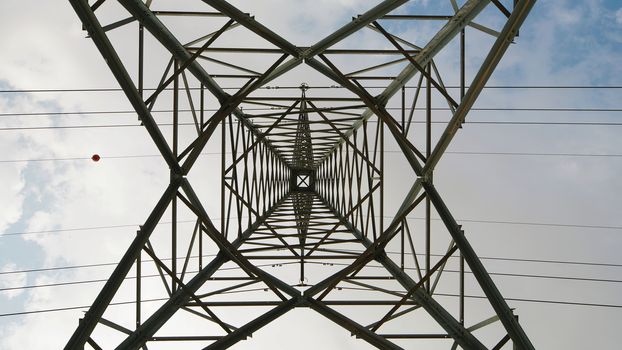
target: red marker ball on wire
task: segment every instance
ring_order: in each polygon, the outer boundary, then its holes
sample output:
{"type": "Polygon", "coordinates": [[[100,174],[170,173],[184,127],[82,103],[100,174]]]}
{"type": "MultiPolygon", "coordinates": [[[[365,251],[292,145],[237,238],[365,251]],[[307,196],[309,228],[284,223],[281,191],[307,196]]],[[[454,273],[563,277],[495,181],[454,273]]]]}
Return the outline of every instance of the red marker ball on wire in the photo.
{"type": "Polygon", "coordinates": [[[98,154],[93,154],[91,158],[92,161],[97,162],[101,159],[100,155],[98,154]]]}

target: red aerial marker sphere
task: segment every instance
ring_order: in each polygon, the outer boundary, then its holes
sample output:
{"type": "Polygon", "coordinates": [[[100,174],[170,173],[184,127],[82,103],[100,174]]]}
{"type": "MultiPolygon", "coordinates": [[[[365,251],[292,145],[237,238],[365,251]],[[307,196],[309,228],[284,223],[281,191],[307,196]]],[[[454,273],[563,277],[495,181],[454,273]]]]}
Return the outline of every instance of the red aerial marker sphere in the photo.
{"type": "Polygon", "coordinates": [[[91,158],[93,160],[91,161],[97,162],[102,158],[97,154],[93,154],[91,158]]]}

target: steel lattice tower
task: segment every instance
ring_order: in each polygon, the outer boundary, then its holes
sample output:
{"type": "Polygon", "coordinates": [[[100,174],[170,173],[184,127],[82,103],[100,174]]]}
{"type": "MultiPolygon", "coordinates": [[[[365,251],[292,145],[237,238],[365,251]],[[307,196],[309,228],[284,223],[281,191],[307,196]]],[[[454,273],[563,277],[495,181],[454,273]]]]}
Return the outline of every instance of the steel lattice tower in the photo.
{"type": "Polygon", "coordinates": [[[184,1],[161,9],[157,1],[126,0],[106,1],[69,0],[170,170],[170,183],[66,345],[66,349],[101,348],[134,349],[163,347],[221,349],[230,347],[296,307],[310,308],[380,349],[413,348],[419,342],[435,338],[450,349],[501,349],[507,344],[519,349],[535,349],[433,184],[433,172],[536,0],[449,2],[454,12],[444,15],[410,14],[407,0],[385,0],[310,47],[294,45],[225,0],[184,1]],[[489,34],[491,46],[470,84],[465,84],[465,27],[489,34]],[[467,267],[489,302],[489,316],[465,322],[465,271],[467,267]],[[441,22],[436,33],[417,45],[390,32],[389,20],[404,26],[429,21],[441,22]],[[433,59],[445,49],[456,53],[460,77],[459,93],[450,93],[433,59]],[[138,63],[113,44],[113,31],[136,29],[138,63]],[[448,284],[455,292],[454,303],[443,302],[435,288],[447,278],[443,272],[450,259],[458,258],[459,274],[448,284]],[[452,112],[439,137],[432,137],[433,93],[452,112]],[[301,66],[312,72],[312,80],[330,81],[330,88],[314,89],[314,83],[298,81],[294,89],[275,88],[271,83],[292,81],[301,66]],[[164,133],[153,116],[153,107],[172,106],[172,132],[164,133]],[[385,194],[391,172],[402,172],[408,180],[397,197],[385,194]],[[402,165],[396,169],[384,160],[387,142],[399,147],[402,165]],[[362,40],[350,40],[363,31],[382,39],[383,47],[371,47],[362,40]],[[421,332],[412,317],[421,315],[436,326],[434,333],[421,332]],[[477,330],[492,323],[498,326],[493,341],[480,339],[477,330]],[[482,12],[503,24],[494,30],[477,21],[482,12]],[[119,296],[132,298],[120,314],[111,308],[119,296]],[[431,240],[448,243],[444,254],[432,254],[431,240]],[[445,230],[432,234],[431,215],[441,218],[445,230]],[[219,147],[219,161],[203,159],[208,147],[219,147]],[[423,225],[416,227],[406,219],[415,212],[423,214],[423,225]],[[422,126],[412,127],[415,109],[426,116],[422,126]],[[172,230],[163,230],[158,224],[165,215],[172,217],[172,230]],[[185,325],[201,323],[198,331],[190,332],[185,325]],[[407,93],[405,85],[415,83],[414,93],[407,93]],[[396,114],[388,104],[402,103],[396,114]],[[192,228],[181,224],[190,216],[192,228]],[[361,81],[374,81],[373,90],[361,81]],[[198,175],[190,171],[204,165],[198,175]],[[184,124],[181,113],[192,119],[184,124]]]}

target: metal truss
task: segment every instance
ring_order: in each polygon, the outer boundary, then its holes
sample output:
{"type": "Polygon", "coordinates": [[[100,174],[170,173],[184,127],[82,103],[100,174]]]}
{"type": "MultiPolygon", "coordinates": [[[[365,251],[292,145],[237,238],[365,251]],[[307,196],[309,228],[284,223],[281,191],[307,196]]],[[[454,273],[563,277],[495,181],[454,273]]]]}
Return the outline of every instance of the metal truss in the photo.
{"type": "Polygon", "coordinates": [[[413,13],[407,0],[385,0],[310,47],[294,45],[225,0],[194,1],[163,8],[154,0],[69,1],[117,80],[170,170],[170,183],[66,345],[66,349],[229,348],[296,307],[312,309],[380,349],[414,348],[418,342],[434,340],[450,349],[500,349],[510,343],[517,349],[535,349],[433,184],[433,172],[536,0],[448,2],[451,11],[445,15],[413,13]],[[488,53],[468,87],[465,81],[466,27],[492,37],[488,53]],[[475,278],[474,284],[487,297],[489,316],[465,321],[465,272],[468,268],[475,278]],[[460,63],[460,94],[450,93],[434,60],[437,54],[453,46],[460,63]],[[415,44],[393,33],[398,22],[402,26],[440,22],[435,34],[415,44]],[[138,65],[123,59],[112,42],[137,28],[138,65]],[[304,64],[328,84],[322,90],[298,80],[293,90],[269,85],[296,82],[296,69],[304,64]],[[452,111],[440,137],[432,137],[433,95],[452,111]],[[155,105],[172,107],[172,128],[165,135],[152,112],[155,105]],[[399,166],[385,160],[385,144],[396,145],[401,150],[399,166]],[[376,36],[381,47],[371,47],[356,37],[363,32],[376,36]],[[451,278],[444,269],[452,258],[458,258],[459,274],[451,278]],[[448,303],[437,289],[440,284],[454,289],[455,297],[448,303]],[[402,172],[405,184],[391,184],[386,181],[391,172],[402,172]],[[447,244],[445,254],[433,254],[432,239],[447,244]],[[424,111],[423,127],[413,128],[415,111],[424,111]],[[478,336],[479,328],[496,326],[497,335],[478,336]],[[163,229],[159,223],[165,215],[172,217],[172,230],[163,229]],[[432,231],[433,214],[442,220],[445,228],[432,231]],[[408,220],[415,212],[423,214],[423,226],[408,220]],[[401,188],[398,199],[385,193],[390,186],[401,188]],[[219,161],[204,156],[208,149],[218,149],[219,161]],[[496,29],[481,23],[478,17],[498,24],[496,29]],[[375,89],[366,88],[362,81],[374,81],[375,89]],[[406,91],[406,83],[415,82],[416,89],[406,91]],[[388,105],[398,103],[397,114],[388,105]]]}

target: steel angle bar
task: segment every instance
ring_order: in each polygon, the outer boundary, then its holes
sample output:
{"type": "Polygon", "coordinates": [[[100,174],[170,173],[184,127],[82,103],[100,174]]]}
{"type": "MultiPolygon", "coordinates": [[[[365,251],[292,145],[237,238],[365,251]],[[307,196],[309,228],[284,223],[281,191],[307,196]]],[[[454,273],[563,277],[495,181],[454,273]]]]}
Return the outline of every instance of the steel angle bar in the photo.
{"type": "Polygon", "coordinates": [[[225,14],[231,18],[236,20],[239,24],[245,27],[276,46],[293,57],[268,75],[264,81],[264,85],[301,64],[303,61],[299,48],[292,44],[257,21],[252,17],[225,1],[221,0],[203,0],[204,2],[225,14]]]}
{"type": "Polygon", "coordinates": [[[491,0],[491,1],[506,17],[510,17],[511,16],[511,12],[498,0],[491,0]]]}
{"type": "Polygon", "coordinates": [[[91,346],[96,350],[103,350],[90,336],[87,340],[87,343],[91,346]]]}
{"type": "MultiPolygon", "coordinates": [[[[494,346],[491,350],[501,350],[505,344],[509,341],[511,337],[509,335],[505,335],[499,342],[498,344],[494,346]]],[[[516,346],[515,347],[516,349],[516,346]]]]}
{"type": "MultiPolygon", "coordinates": [[[[460,346],[466,349],[486,349],[484,345],[476,338],[448,312],[422,288],[415,288],[417,283],[383,252],[378,252],[375,256],[376,261],[382,264],[389,273],[407,290],[415,290],[411,298],[422,306],[430,316],[436,320],[441,327],[446,330],[448,334],[452,336],[460,346]]],[[[347,226],[355,237],[360,240],[367,249],[375,244],[367,238],[347,221],[345,221],[347,226]]],[[[339,218],[340,214],[326,202],[327,206],[333,210],[334,214],[339,218]]]]}
{"type": "MultiPolygon", "coordinates": [[[[350,22],[306,50],[285,63],[266,78],[265,83],[271,82],[271,81],[304,62],[305,60],[323,52],[330,47],[334,45],[353,33],[366,26],[374,20],[397,8],[409,0],[386,0],[381,3],[364,14],[354,19],[350,22]]],[[[211,4],[212,0],[203,0],[211,4]]],[[[222,0],[217,1],[222,3],[222,0]]]]}
{"type": "Polygon", "coordinates": [[[464,235],[460,227],[451,214],[440,196],[432,184],[425,182],[422,184],[427,194],[452,237],[455,243],[459,248],[461,253],[481,287],[506,330],[511,337],[513,341],[520,349],[529,350],[533,350],[534,347],[514,316],[512,311],[507,304],[472,247],[464,235]]]}
{"type": "Polygon", "coordinates": [[[221,13],[216,12],[198,11],[153,11],[155,15],[162,16],[191,16],[214,17],[227,17],[221,13]]]}
{"type": "MultiPolygon", "coordinates": [[[[149,255],[158,266],[158,268],[163,270],[170,277],[174,280],[179,289],[184,289],[191,299],[195,300],[195,302],[200,303],[199,298],[192,292],[187,290],[182,280],[180,279],[157,257],[151,246],[144,248],[145,252],[149,255]]],[[[210,309],[203,305],[201,305],[202,309],[209,315],[209,319],[217,324],[224,330],[230,334],[231,330],[226,323],[222,322],[219,317],[210,310],[210,309]]]]}
{"type": "MultiPolygon", "coordinates": [[[[119,2],[174,56],[178,60],[182,62],[187,62],[193,57],[188,51],[141,0],[120,0],[119,2]]],[[[198,62],[193,60],[187,68],[221,103],[230,102],[231,96],[222,89],[216,82],[203,68],[198,62]]],[[[265,78],[273,79],[286,72],[292,69],[297,65],[286,64],[280,66],[272,67],[265,78]]],[[[243,117],[243,113],[234,105],[229,108],[234,115],[255,133],[258,133],[250,121],[243,117]]],[[[253,87],[257,88],[261,85],[256,83],[253,87]]],[[[267,82],[267,79],[262,79],[263,84],[267,82]]],[[[251,91],[246,91],[244,95],[248,95],[251,91]]],[[[185,172],[190,169],[186,166],[185,172]]]]}
{"type": "MultiPolygon", "coordinates": [[[[184,43],[184,47],[189,47],[203,40],[205,40],[211,38],[214,34],[215,36],[216,32],[211,32],[213,33],[206,34],[185,44],[184,43]]],[[[229,31],[240,26],[240,24],[238,23],[234,23],[234,24],[230,26],[227,30],[229,31]]],[[[157,11],[152,12],[156,15],[158,15],[157,11]]],[[[203,58],[205,57],[200,56],[203,58]]],[[[225,17],[224,14],[223,17],[225,17]]]]}
{"type": "MultiPolygon", "coordinates": [[[[421,67],[425,67],[433,58],[441,50],[473,19],[488,5],[489,0],[468,0],[456,13],[448,22],[445,26],[438,31],[434,36],[414,58],[421,67]]],[[[392,96],[400,90],[403,85],[415,75],[418,71],[415,67],[409,66],[399,73],[397,77],[380,95],[380,99],[386,102],[392,96]]]]}
{"type": "Polygon", "coordinates": [[[351,333],[364,340],[380,349],[403,349],[385,338],[380,336],[349,318],[327,306],[323,303],[312,298],[307,298],[306,301],[311,308],[332,321],[351,332],[351,333]]]}
{"type": "Polygon", "coordinates": [[[177,79],[180,74],[193,62],[216,40],[234,23],[233,20],[230,20],[222,27],[211,37],[206,41],[202,47],[195,52],[185,61],[179,66],[176,65],[176,69],[168,79],[160,84],[159,86],[145,102],[146,104],[150,104],[170,83],[177,79]]]}
{"type": "Polygon", "coordinates": [[[400,58],[391,61],[375,65],[354,71],[345,74],[346,77],[351,78],[358,78],[357,75],[358,74],[364,73],[386,67],[398,64],[406,61],[408,59],[406,58],[400,58]]]}
{"type": "Polygon", "coordinates": [[[494,315],[467,328],[468,330],[472,332],[476,330],[480,329],[493,323],[499,321],[499,317],[498,315],[494,315]]]}
{"type": "MultiPolygon", "coordinates": [[[[242,101],[245,96],[252,91],[251,89],[244,91],[241,89],[240,91],[226,100],[221,107],[212,117],[210,121],[201,134],[192,144],[186,159],[182,166],[182,172],[187,173],[199,156],[212,134],[224,118],[231,113],[235,114],[242,123],[257,136],[262,135],[247,119],[243,117],[243,114],[237,107],[242,101]]],[[[263,82],[263,78],[267,76],[284,61],[287,55],[283,55],[280,59],[275,62],[267,71],[252,84],[248,81],[247,86],[258,87],[263,82]]],[[[280,158],[280,155],[272,147],[270,143],[263,143],[280,158]]]]}
{"type": "MultiPolygon", "coordinates": [[[[332,130],[334,130],[341,138],[345,137],[339,128],[337,128],[333,122],[327,117],[326,117],[324,113],[310,101],[307,102],[312,107],[312,111],[316,112],[323,120],[323,121],[331,126],[332,130]]],[[[347,139],[343,141],[348,143],[353,149],[355,153],[363,159],[376,173],[380,173],[380,170],[369,160],[367,156],[360,151],[358,147],[357,147],[350,141],[347,139]]]]}
{"type": "Polygon", "coordinates": [[[238,252],[236,247],[222,236],[218,231],[209,218],[199,199],[188,181],[184,179],[181,186],[188,197],[190,203],[194,206],[195,212],[200,217],[203,222],[205,231],[220,248],[220,251],[228,255],[230,260],[234,261],[241,267],[246,269],[256,275],[278,295],[278,289],[294,297],[300,296],[300,292],[288,284],[273,276],[267,273],[250,263],[247,258],[238,252]]]}
{"type": "Polygon", "coordinates": [[[276,121],[267,128],[267,130],[257,137],[253,144],[243,151],[243,153],[236,158],[229,167],[226,168],[225,173],[230,172],[233,167],[237,165],[243,158],[245,156],[263,139],[276,127],[280,124],[282,119],[292,110],[298,105],[299,101],[295,102],[290,106],[288,110],[283,113],[276,121]]]}
{"type": "MultiPolygon", "coordinates": [[[[438,31],[435,35],[414,59],[420,66],[425,67],[433,58],[440,51],[473,19],[487,6],[490,0],[468,0],[456,13],[446,25],[438,31]]],[[[387,86],[383,92],[378,95],[378,103],[384,104],[404,86],[418,71],[414,66],[410,65],[403,69],[392,82],[387,86]]],[[[345,133],[346,136],[350,136],[357,129],[362,126],[363,121],[369,119],[374,113],[372,109],[367,109],[362,114],[361,120],[353,125],[352,128],[345,133]]]]}
{"type": "Polygon", "coordinates": [[[161,132],[128,73],[112,45],[103,30],[96,16],[88,5],[87,1],[81,0],[69,0],[72,6],[79,17],[90,36],[105,60],[128,99],[139,116],[145,128],[156,145],[156,146],[171,170],[178,174],[181,173],[181,169],[166,140],[161,132]]]}
{"type": "MultiPolygon", "coordinates": [[[[141,23],[167,50],[171,52],[176,59],[183,62],[189,61],[192,56],[187,50],[167,28],[162,23],[152,11],[140,0],[119,0],[119,3],[141,23]]],[[[220,100],[225,98],[228,94],[221,89],[218,85],[203,69],[195,60],[189,65],[188,70],[196,76],[214,96],[220,100]]]]}
{"type": "Polygon", "coordinates": [[[94,12],[98,8],[107,0],[96,0],[93,5],[91,5],[90,9],[94,12]]]}
{"type": "Polygon", "coordinates": [[[389,20],[447,20],[451,19],[452,15],[386,15],[388,16],[384,16],[380,19],[389,20]]]}
{"type": "Polygon", "coordinates": [[[535,3],[535,0],[522,0],[516,4],[512,14],[506,23],[500,35],[496,40],[487,56],[482,64],[480,69],[474,78],[455,113],[441,136],[430,157],[424,167],[424,173],[428,173],[434,168],[449,145],[473,105],[507,49],[527,16],[535,3]]]}
{"type": "MultiPolygon", "coordinates": [[[[395,120],[378,101],[378,100],[370,95],[362,86],[353,83],[349,80],[324,56],[320,55],[321,59],[327,64],[325,65],[314,59],[308,59],[308,64],[323,74],[341,84],[358,96],[368,107],[375,114],[386,124],[415,173],[421,177],[423,167],[417,159],[417,156],[421,158],[425,158],[421,153],[402,133],[397,122],[395,120]]],[[[347,132],[342,134],[340,140],[334,144],[338,145],[343,144],[345,139],[349,138],[354,132],[353,128],[347,132]]],[[[364,122],[359,121],[354,124],[362,123],[364,122]]]]}
{"type": "MultiPolygon", "coordinates": [[[[410,47],[412,49],[417,50],[417,52],[421,52],[421,47],[418,46],[402,38],[392,34],[390,34],[391,37],[398,42],[410,47]]],[[[377,28],[370,24],[366,27],[374,31],[379,32],[377,28]]],[[[450,17],[449,15],[447,19],[451,19],[451,15],[450,17]]]]}
{"type": "Polygon", "coordinates": [[[256,331],[275,320],[279,317],[291,310],[298,305],[299,301],[298,298],[293,298],[286,301],[257,318],[247,323],[231,333],[215,342],[204,348],[204,350],[213,349],[226,349],[232,346],[238,342],[244,340],[252,335],[252,333],[256,331]]]}
{"type": "Polygon", "coordinates": [[[366,26],[373,21],[408,2],[408,0],[385,0],[373,8],[361,15],[356,17],[350,22],[317,43],[306,50],[305,50],[303,54],[306,59],[322,53],[327,49],[339,42],[360,29],[366,26]]]}
{"type": "Polygon", "coordinates": [[[131,23],[136,20],[132,17],[131,17],[124,19],[110,24],[103,27],[102,28],[103,31],[106,32],[120,27],[127,24],[131,23]]]}
{"type": "Polygon", "coordinates": [[[127,334],[131,334],[132,331],[114,322],[108,320],[102,317],[101,319],[100,317],[99,323],[117,331],[123,333],[127,334]]]}
{"type": "Polygon", "coordinates": [[[67,343],[64,349],[82,349],[85,343],[102,316],[136,260],[136,258],[148,241],[151,234],[164,213],[170,202],[175,196],[181,184],[181,178],[174,178],[141,228],[138,234],[131,244],[126,252],[123,256],[91,306],[67,343]]]}
{"type": "MultiPolygon", "coordinates": [[[[185,284],[185,289],[179,289],[155,312],[139,327],[118,346],[117,349],[136,349],[142,345],[158,331],[167,321],[170,317],[187,303],[190,297],[185,291],[187,290],[195,293],[206,282],[211,279],[212,275],[219,270],[222,265],[230,260],[223,252],[219,252],[213,260],[209,263],[189,281],[185,284]]],[[[256,229],[260,227],[263,223],[286,199],[282,198],[252,225],[237,239],[231,243],[236,248],[240,246],[246,238],[250,237],[256,229]]]]}
{"type": "Polygon", "coordinates": [[[284,52],[294,57],[298,57],[300,50],[295,46],[257,21],[250,15],[241,11],[226,1],[222,0],[203,0],[203,2],[233,19],[240,24],[258,35],[281,49],[284,52]]]}
{"type": "Polygon", "coordinates": [[[384,35],[387,40],[398,49],[413,66],[430,82],[434,85],[434,86],[450,103],[452,105],[456,107],[458,104],[448,93],[443,86],[439,85],[439,83],[431,76],[431,72],[428,72],[407,52],[404,49],[378,22],[374,21],[373,23],[374,27],[376,27],[380,33],[384,35]]]}
{"type": "Polygon", "coordinates": [[[198,57],[204,60],[216,63],[220,65],[238,70],[247,73],[258,76],[262,73],[252,70],[230,63],[210,57],[202,55],[198,57]]]}
{"type": "Polygon", "coordinates": [[[433,267],[427,271],[426,275],[409,290],[407,292],[397,304],[370,329],[373,331],[377,331],[380,326],[390,319],[393,314],[415,293],[417,289],[424,285],[438,269],[442,267],[452,254],[457,250],[457,246],[453,246],[447,253],[444,257],[437,262],[434,267],[433,267]]]}

